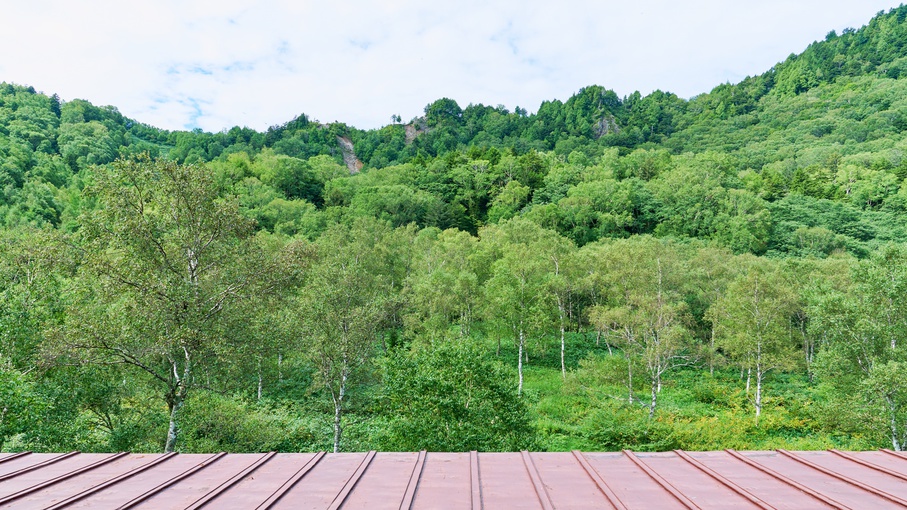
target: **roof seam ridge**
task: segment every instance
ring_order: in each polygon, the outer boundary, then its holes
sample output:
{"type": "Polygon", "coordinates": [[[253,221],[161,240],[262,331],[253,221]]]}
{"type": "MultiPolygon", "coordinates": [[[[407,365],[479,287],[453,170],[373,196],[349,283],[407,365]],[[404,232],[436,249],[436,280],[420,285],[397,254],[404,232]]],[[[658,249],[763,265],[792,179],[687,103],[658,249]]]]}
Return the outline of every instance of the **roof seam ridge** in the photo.
{"type": "Polygon", "coordinates": [[[212,464],[227,455],[225,451],[212,455],[203,461],[183,472],[174,476],[124,504],[118,508],[122,510],[130,508],[144,501],[172,485],[186,478],[212,464]]]}
{"type": "Polygon", "coordinates": [[[414,502],[415,496],[422,474],[427,453],[426,450],[421,450],[419,453],[409,479],[405,493],[400,505],[400,510],[410,510],[414,502]]]}
{"type": "Polygon", "coordinates": [[[699,509],[700,507],[682,493],[640,459],[630,450],[624,450],[621,452],[628,457],[628,459],[641,469],[652,479],[659,485],[668,492],[683,505],[690,509],[699,509]]]}
{"type": "Polygon", "coordinates": [[[31,451],[22,451],[24,452],[20,452],[9,455],[1,459],[0,460],[0,464],[23,457],[32,453],[31,451]]]}
{"type": "Polygon", "coordinates": [[[273,451],[262,455],[251,464],[201,497],[185,509],[188,510],[195,510],[203,507],[218,497],[229,489],[234,485],[255,471],[273,458],[278,453],[273,451]]]}
{"type": "Polygon", "coordinates": [[[582,452],[578,450],[573,450],[572,453],[582,468],[598,487],[616,510],[628,510],[627,508],[607,483],[601,475],[591,464],[582,452]]]}
{"type": "Polygon", "coordinates": [[[4,504],[45,488],[83,473],[86,472],[123,457],[127,453],[123,452],[102,459],[82,467],[20,490],[4,497],[0,498],[0,504],[4,504]]]}
{"type": "Polygon", "coordinates": [[[529,452],[524,450],[520,452],[525,467],[529,475],[539,501],[543,508],[543,510],[554,510],[553,504],[545,486],[541,480],[541,477],[533,461],[529,452]]]}
{"type": "Polygon", "coordinates": [[[177,455],[175,452],[170,452],[137,467],[121,475],[94,486],[63,500],[49,507],[44,510],[50,510],[64,508],[82,499],[113,485],[164,462],[177,455]]]}
{"type": "Polygon", "coordinates": [[[3,475],[0,475],[0,481],[1,481],[18,476],[27,472],[42,468],[78,454],[78,451],[74,451],[59,455],[47,460],[3,475]]]}
{"type": "Polygon", "coordinates": [[[326,456],[326,452],[322,451],[315,454],[287,480],[282,484],[264,501],[255,510],[266,510],[275,504],[287,493],[310,471],[317,465],[320,460],[326,456]]]}
{"type": "Polygon", "coordinates": [[[738,452],[732,449],[726,449],[725,451],[734,457],[748,465],[773,477],[780,481],[805,493],[835,508],[846,510],[851,510],[849,507],[825,495],[807,487],[792,479],[756,462],[754,460],[747,458],[738,452]]]}
{"type": "Polygon", "coordinates": [[[471,502],[471,506],[472,510],[481,510],[485,507],[483,505],[479,465],[478,452],[474,450],[469,452],[470,468],[470,475],[471,493],[472,497],[471,502]]]}
{"type": "Polygon", "coordinates": [[[875,495],[907,507],[907,501],[899,497],[882,490],[874,488],[857,480],[797,456],[792,452],[782,449],[777,449],[781,454],[793,460],[820,472],[875,495]]]}
{"type": "Polygon", "coordinates": [[[907,474],[901,473],[862,459],[857,458],[852,455],[846,453],[835,449],[829,449],[832,453],[850,461],[870,468],[890,475],[891,476],[907,481],[907,474]]]}
{"type": "Polygon", "coordinates": [[[775,510],[774,507],[763,501],[747,490],[718,473],[691,456],[685,451],[679,449],[674,451],[679,457],[691,465],[695,467],[734,492],[748,500],[754,504],[765,510],[775,510]]]}
{"type": "Polygon", "coordinates": [[[328,510],[336,510],[340,508],[345,500],[355,487],[358,482],[364,474],[377,452],[374,450],[370,450],[365,456],[356,470],[346,482],[339,493],[335,497],[328,510]]]}

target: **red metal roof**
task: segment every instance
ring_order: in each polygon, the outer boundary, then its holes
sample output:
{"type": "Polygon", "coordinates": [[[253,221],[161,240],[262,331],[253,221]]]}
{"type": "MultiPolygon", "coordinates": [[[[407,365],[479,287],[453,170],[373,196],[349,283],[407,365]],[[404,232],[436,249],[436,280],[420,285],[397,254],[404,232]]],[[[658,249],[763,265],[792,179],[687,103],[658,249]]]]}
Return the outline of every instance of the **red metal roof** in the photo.
{"type": "Polygon", "coordinates": [[[907,508],[907,455],[887,450],[871,452],[809,451],[738,451],[678,452],[636,453],[628,451],[611,453],[430,453],[152,454],[38,454],[32,453],[0,454],[0,508],[126,508],[353,509],[453,508],[460,509],[540,509],[799,508],[907,508]]]}

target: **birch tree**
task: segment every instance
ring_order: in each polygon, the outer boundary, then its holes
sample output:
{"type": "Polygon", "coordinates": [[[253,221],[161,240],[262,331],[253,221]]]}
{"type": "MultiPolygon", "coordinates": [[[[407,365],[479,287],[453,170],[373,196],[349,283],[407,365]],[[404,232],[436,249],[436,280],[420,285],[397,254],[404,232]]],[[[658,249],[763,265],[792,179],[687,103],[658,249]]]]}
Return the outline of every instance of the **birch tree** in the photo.
{"type": "Polygon", "coordinates": [[[548,280],[547,290],[556,305],[557,315],[557,321],[560,337],[560,357],[562,377],[566,382],[565,352],[566,354],[565,333],[567,324],[579,286],[579,274],[580,270],[575,247],[571,242],[551,231],[547,245],[548,249],[546,254],[549,259],[551,275],[548,280]]]}
{"type": "Polygon", "coordinates": [[[385,238],[392,234],[386,226],[373,221],[361,221],[351,228],[339,225],[327,230],[315,244],[317,255],[300,294],[298,307],[300,344],[316,371],[316,383],[329,392],[333,405],[333,452],[339,452],[342,445],[343,415],[347,405],[348,390],[372,356],[386,314],[385,308],[392,286],[386,265],[385,238]]]}
{"type": "MultiPolygon", "coordinates": [[[[727,250],[707,247],[698,250],[694,258],[691,262],[693,275],[693,281],[698,291],[702,307],[706,309],[724,296],[728,285],[736,273],[737,269],[733,262],[733,255],[727,250]]],[[[717,322],[707,316],[705,321],[709,324],[707,357],[710,373],[714,373],[715,365],[720,356],[716,347],[717,322]]]]}
{"type": "Polygon", "coordinates": [[[656,411],[663,375],[673,369],[691,362],[689,343],[691,335],[687,326],[689,319],[685,303],[680,299],[678,280],[680,273],[676,249],[663,241],[647,237],[636,239],[616,242],[608,247],[606,256],[601,259],[596,278],[604,294],[608,295],[607,303],[590,307],[590,319],[599,330],[609,332],[616,343],[621,344],[628,359],[628,399],[631,404],[636,399],[633,390],[633,357],[641,361],[649,387],[648,407],[650,419],[656,411]]]}
{"type": "Polygon", "coordinates": [[[175,451],[179,434],[180,413],[198,382],[199,371],[213,370],[218,360],[218,346],[224,342],[220,325],[238,302],[252,302],[261,294],[274,289],[282,274],[274,260],[267,260],[252,233],[254,225],[239,214],[236,201],[223,195],[210,174],[203,168],[145,159],[119,160],[110,167],[96,169],[96,183],[85,191],[100,207],[82,215],[80,232],[83,264],[71,290],[72,304],[67,311],[67,322],[56,336],[59,346],[82,361],[126,364],[146,374],[160,389],[168,408],[169,420],[164,451],[175,451]]]}
{"type": "Polygon", "coordinates": [[[907,395],[902,388],[907,368],[907,347],[903,340],[907,334],[905,321],[907,274],[907,249],[897,245],[889,245],[881,248],[868,259],[851,263],[849,285],[840,285],[810,296],[810,333],[821,338],[823,343],[816,360],[818,379],[833,389],[832,398],[847,402],[845,409],[856,414],[866,430],[887,438],[894,450],[904,450],[907,439],[907,395]],[[863,398],[854,403],[853,395],[859,395],[863,398]]]}
{"type": "Polygon", "coordinates": [[[777,268],[765,261],[750,260],[745,272],[733,280],[726,292],[709,310],[707,315],[717,326],[718,345],[732,359],[755,378],[756,388],[752,401],[757,419],[761,414],[763,406],[763,386],[766,375],[773,370],[794,368],[797,357],[796,346],[791,337],[789,328],[790,320],[796,306],[795,296],[777,268]]]}
{"type": "Polygon", "coordinates": [[[522,394],[524,354],[528,335],[540,329],[548,320],[549,314],[545,297],[547,282],[550,277],[550,261],[545,252],[549,249],[544,242],[543,228],[519,217],[496,226],[485,228],[480,234],[481,241],[493,245],[499,251],[500,257],[492,264],[492,274],[485,286],[486,315],[489,320],[502,326],[512,334],[518,349],[518,395],[522,394]]]}
{"type": "Polygon", "coordinates": [[[407,277],[406,289],[408,305],[408,311],[404,321],[410,333],[433,342],[445,336],[452,325],[457,327],[459,338],[468,337],[473,324],[478,318],[478,306],[480,295],[480,262],[477,253],[478,239],[465,232],[454,230],[439,231],[427,228],[419,235],[413,248],[414,269],[407,277]]]}
{"type": "Polygon", "coordinates": [[[907,378],[907,362],[900,360],[890,360],[875,364],[869,376],[862,380],[861,389],[864,397],[874,412],[882,417],[882,421],[887,429],[891,446],[896,451],[902,451],[907,443],[907,390],[904,386],[904,382],[907,378]]]}

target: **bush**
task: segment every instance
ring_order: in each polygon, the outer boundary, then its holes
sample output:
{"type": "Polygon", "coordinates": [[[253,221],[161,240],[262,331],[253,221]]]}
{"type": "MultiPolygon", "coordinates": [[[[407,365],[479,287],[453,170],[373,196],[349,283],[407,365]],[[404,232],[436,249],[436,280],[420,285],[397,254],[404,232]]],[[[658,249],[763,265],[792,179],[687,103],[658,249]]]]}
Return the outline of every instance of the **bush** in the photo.
{"type": "Polygon", "coordinates": [[[534,448],[535,435],[524,400],[517,396],[515,387],[507,382],[515,380],[512,374],[499,362],[473,346],[451,342],[423,348],[407,353],[392,353],[383,363],[385,385],[381,405],[388,422],[377,438],[378,447],[383,450],[412,451],[424,449],[434,451],[512,451],[534,448]]]}

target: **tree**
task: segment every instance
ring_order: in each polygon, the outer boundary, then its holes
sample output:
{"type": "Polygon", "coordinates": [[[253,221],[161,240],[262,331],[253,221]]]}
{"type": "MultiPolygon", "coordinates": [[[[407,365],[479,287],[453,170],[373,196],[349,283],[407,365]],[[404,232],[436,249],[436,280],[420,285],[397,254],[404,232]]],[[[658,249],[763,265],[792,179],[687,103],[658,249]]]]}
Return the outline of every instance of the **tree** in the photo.
{"type": "MultiPolygon", "coordinates": [[[[698,297],[702,307],[706,309],[723,297],[731,280],[736,274],[737,267],[733,262],[733,255],[725,249],[709,247],[704,247],[699,249],[691,262],[692,276],[692,281],[696,288],[698,297]]],[[[706,321],[709,325],[709,346],[707,352],[710,373],[714,373],[715,362],[720,355],[716,347],[716,341],[717,323],[706,316],[706,321]]]]}
{"type": "Polygon", "coordinates": [[[550,276],[550,262],[545,252],[550,248],[545,242],[544,229],[529,221],[519,218],[515,218],[498,225],[486,227],[480,234],[480,242],[486,242],[501,255],[493,264],[491,276],[485,285],[486,317],[509,330],[518,346],[518,395],[522,395],[523,377],[523,360],[527,334],[539,330],[548,319],[545,296],[547,281],[550,276]]]}
{"type": "Polygon", "coordinates": [[[565,353],[566,349],[565,340],[565,334],[568,317],[572,312],[574,301],[578,292],[580,267],[577,258],[575,245],[555,232],[551,231],[544,231],[545,244],[547,248],[545,255],[549,256],[551,267],[551,275],[547,282],[547,289],[556,304],[558,325],[560,334],[560,356],[562,377],[566,382],[565,353]]]}
{"type": "Polygon", "coordinates": [[[218,346],[224,342],[222,320],[234,311],[236,303],[249,303],[287,281],[285,260],[266,259],[249,221],[239,215],[236,200],[222,196],[211,175],[203,168],[141,158],[117,161],[109,168],[97,168],[96,182],[86,193],[102,207],[82,214],[81,242],[83,265],[71,291],[73,301],[67,312],[67,322],[57,336],[59,345],[83,360],[100,363],[124,363],[148,375],[162,391],[170,415],[164,451],[176,450],[181,410],[195,387],[199,385],[198,374],[214,369],[218,360],[218,346]]]}
{"type": "Polygon", "coordinates": [[[0,450],[10,437],[27,430],[34,425],[35,415],[39,413],[43,403],[35,390],[34,384],[30,377],[12,367],[6,359],[0,358],[0,450]]]}
{"type": "Polygon", "coordinates": [[[650,392],[648,406],[650,418],[654,416],[662,383],[662,376],[671,369],[690,363],[689,343],[690,333],[687,324],[689,320],[687,308],[680,295],[680,263],[676,248],[666,242],[649,237],[641,237],[609,244],[599,260],[595,278],[602,294],[608,296],[606,303],[591,307],[589,313],[590,319],[600,331],[607,331],[623,346],[628,359],[628,399],[631,404],[636,399],[633,392],[632,371],[635,358],[642,362],[648,379],[650,392]]]}
{"type": "Polygon", "coordinates": [[[885,423],[889,430],[892,447],[895,451],[902,451],[907,441],[907,391],[904,387],[904,382],[907,378],[907,363],[903,360],[890,360],[884,363],[880,362],[874,365],[869,376],[862,381],[861,388],[865,401],[877,411],[873,414],[878,414],[886,418],[885,423]]]}
{"type": "Polygon", "coordinates": [[[387,267],[387,239],[391,233],[386,225],[371,220],[357,222],[351,227],[337,225],[327,231],[315,243],[317,255],[299,296],[299,333],[305,354],[315,369],[317,376],[316,383],[329,392],[334,407],[333,430],[333,452],[341,450],[343,412],[346,408],[347,390],[370,360],[386,315],[386,306],[393,285],[387,267]]]}
{"type": "Polygon", "coordinates": [[[404,322],[409,332],[432,343],[444,337],[452,324],[457,324],[460,338],[468,337],[476,318],[480,295],[480,285],[481,261],[477,254],[478,240],[467,232],[451,229],[439,232],[435,229],[426,229],[421,232],[413,248],[414,270],[407,275],[405,290],[407,295],[408,309],[404,322]]]}
{"type": "MultiPolygon", "coordinates": [[[[755,375],[756,389],[753,399],[756,418],[760,416],[763,405],[763,384],[766,374],[775,369],[789,369],[796,365],[796,347],[792,341],[789,328],[791,316],[795,311],[796,303],[794,294],[776,266],[769,262],[751,259],[747,265],[745,273],[734,279],[725,292],[709,310],[708,317],[717,327],[718,346],[750,374],[755,375]]],[[[749,390],[749,374],[746,381],[749,390]]]]}
{"type": "Polygon", "coordinates": [[[847,400],[847,410],[858,414],[867,429],[886,437],[895,450],[903,449],[907,438],[907,422],[905,416],[907,397],[902,390],[907,348],[901,340],[907,335],[904,290],[907,279],[904,269],[907,249],[898,245],[886,245],[873,254],[869,260],[852,262],[850,274],[850,284],[812,295],[809,310],[811,317],[809,331],[823,340],[823,347],[819,352],[816,360],[818,379],[832,389],[833,400],[847,400]],[[864,397],[855,407],[851,401],[855,393],[864,397]]]}
{"type": "Polygon", "coordinates": [[[62,315],[61,289],[64,285],[65,277],[72,275],[74,265],[70,250],[65,249],[58,234],[48,230],[21,229],[0,231],[0,357],[14,368],[26,372],[34,370],[39,364],[44,330],[53,327],[62,315]]]}

